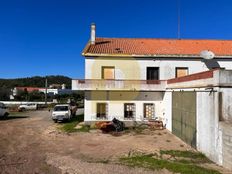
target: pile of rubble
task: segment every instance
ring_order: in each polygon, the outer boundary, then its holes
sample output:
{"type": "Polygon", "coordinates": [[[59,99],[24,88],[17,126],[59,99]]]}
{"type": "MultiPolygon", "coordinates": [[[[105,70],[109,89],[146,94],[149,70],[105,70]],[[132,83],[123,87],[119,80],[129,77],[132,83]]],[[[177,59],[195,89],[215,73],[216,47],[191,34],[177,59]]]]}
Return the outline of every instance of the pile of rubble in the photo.
{"type": "MultiPolygon", "coordinates": [[[[117,132],[121,132],[125,130],[125,124],[121,121],[115,118],[111,121],[102,121],[95,123],[95,128],[99,129],[104,133],[117,132]]],[[[154,120],[148,120],[148,121],[140,123],[136,123],[133,127],[135,128],[139,128],[143,127],[145,129],[157,130],[161,130],[165,129],[165,127],[162,121],[154,120]]]]}

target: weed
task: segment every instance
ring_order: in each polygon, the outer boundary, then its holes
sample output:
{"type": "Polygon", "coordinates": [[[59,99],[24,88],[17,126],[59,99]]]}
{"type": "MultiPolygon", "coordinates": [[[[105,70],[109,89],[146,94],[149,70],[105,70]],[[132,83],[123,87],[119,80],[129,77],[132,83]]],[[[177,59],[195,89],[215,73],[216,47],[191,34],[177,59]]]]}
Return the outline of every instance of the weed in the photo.
{"type": "Polygon", "coordinates": [[[74,117],[68,122],[61,123],[61,127],[58,128],[63,131],[68,133],[77,132],[89,132],[90,128],[90,126],[84,125],[82,125],[80,129],[74,128],[78,125],[77,124],[83,121],[84,115],[79,115],[75,117],[74,117]]]}
{"type": "Polygon", "coordinates": [[[203,154],[199,152],[189,151],[185,151],[171,150],[165,151],[161,150],[160,153],[162,155],[164,154],[174,156],[172,157],[176,157],[189,158],[192,162],[201,163],[210,163],[211,161],[203,154]]]}
{"type": "Polygon", "coordinates": [[[169,170],[170,171],[175,173],[188,174],[220,174],[218,171],[201,167],[197,165],[190,162],[184,161],[171,161],[162,159],[154,158],[154,156],[152,155],[138,155],[140,156],[127,157],[121,158],[120,161],[122,164],[134,167],[136,167],[134,166],[148,168],[154,170],[164,169],[164,168],[169,170]]]}

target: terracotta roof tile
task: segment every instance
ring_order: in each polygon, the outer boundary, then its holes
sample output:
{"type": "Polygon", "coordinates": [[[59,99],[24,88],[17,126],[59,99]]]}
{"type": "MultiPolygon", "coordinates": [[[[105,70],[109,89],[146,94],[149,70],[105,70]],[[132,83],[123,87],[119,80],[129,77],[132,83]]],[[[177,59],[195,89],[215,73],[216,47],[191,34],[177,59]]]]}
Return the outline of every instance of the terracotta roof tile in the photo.
{"type": "Polygon", "coordinates": [[[93,54],[97,56],[98,54],[123,55],[143,55],[147,56],[150,55],[199,55],[201,51],[205,50],[209,50],[213,52],[217,56],[232,56],[232,40],[187,40],[183,39],[179,40],[175,39],[147,39],[115,38],[96,38],[96,42],[94,45],[88,44],[86,48],[83,53],[83,55],[88,56],[88,54],[93,54]]]}

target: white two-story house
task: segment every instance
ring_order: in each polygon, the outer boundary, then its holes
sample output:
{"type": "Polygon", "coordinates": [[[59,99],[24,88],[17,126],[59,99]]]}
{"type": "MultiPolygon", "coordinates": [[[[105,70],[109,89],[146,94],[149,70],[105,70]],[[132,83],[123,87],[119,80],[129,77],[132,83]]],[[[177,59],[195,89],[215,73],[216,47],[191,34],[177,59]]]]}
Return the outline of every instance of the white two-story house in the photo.
{"type": "Polygon", "coordinates": [[[232,146],[232,133],[232,103],[232,41],[224,40],[204,40],[170,39],[151,39],[129,38],[104,38],[95,36],[95,25],[91,25],[91,37],[82,54],[85,58],[85,79],[79,80],[72,80],[72,89],[85,91],[84,118],[86,123],[98,121],[111,121],[114,117],[127,123],[134,123],[131,121],[148,121],[151,119],[157,118],[163,121],[167,129],[187,143],[198,150],[206,154],[210,159],[219,164],[232,169],[232,151],[228,151],[232,146]],[[208,59],[201,54],[207,50],[211,57],[208,59]]]}
{"type": "Polygon", "coordinates": [[[232,69],[231,57],[232,53],[232,41],[212,40],[158,39],[122,38],[100,38],[95,36],[95,25],[91,24],[91,38],[84,49],[82,54],[85,58],[85,80],[72,80],[72,90],[85,90],[85,121],[112,120],[114,117],[124,121],[128,121],[132,120],[141,121],[158,117],[166,117],[169,113],[169,107],[166,101],[170,98],[170,94],[166,93],[166,80],[204,71],[216,68],[221,68],[232,69]],[[204,50],[210,50],[217,56],[212,60],[207,61],[200,57],[200,52],[204,50]]]}

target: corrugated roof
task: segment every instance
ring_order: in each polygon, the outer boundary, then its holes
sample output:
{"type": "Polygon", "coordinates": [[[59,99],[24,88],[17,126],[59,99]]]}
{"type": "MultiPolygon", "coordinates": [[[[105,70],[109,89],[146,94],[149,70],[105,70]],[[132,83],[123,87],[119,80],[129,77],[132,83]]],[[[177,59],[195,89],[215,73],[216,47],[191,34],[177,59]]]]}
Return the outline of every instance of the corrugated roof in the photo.
{"type": "Polygon", "coordinates": [[[217,56],[232,56],[232,40],[204,40],[170,39],[151,39],[129,38],[96,38],[96,41],[94,45],[88,44],[83,52],[83,55],[88,56],[108,55],[117,56],[147,56],[152,55],[150,56],[169,55],[194,55],[199,56],[200,52],[204,50],[209,50],[213,52],[217,56]]]}

